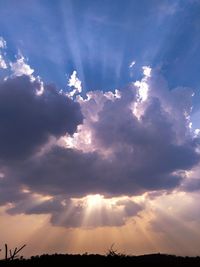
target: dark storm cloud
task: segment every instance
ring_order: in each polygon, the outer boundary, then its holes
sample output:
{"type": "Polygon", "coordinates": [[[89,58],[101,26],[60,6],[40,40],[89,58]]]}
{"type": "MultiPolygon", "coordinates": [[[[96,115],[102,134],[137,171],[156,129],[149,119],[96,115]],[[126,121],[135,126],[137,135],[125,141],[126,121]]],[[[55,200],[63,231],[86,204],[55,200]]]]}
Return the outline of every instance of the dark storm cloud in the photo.
{"type": "MultiPolygon", "coordinates": [[[[157,152],[149,158],[150,154],[141,155],[139,159],[135,159],[134,153],[125,153],[126,160],[122,160],[123,155],[118,153],[118,157],[114,160],[106,160],[96,153],[85,153],[75,150],[55,147],[46,154],[14,166],[9,172],[10,177],[16,182],[20,183],[30,188],[33,192],[37,192],[43,194],[48,194],[57,196],[61,194],[66,194],[72,197],[98,193],[110,195],[128,195],[139,194],[149,190],[172,189],[179,185],[182,178],[180,175],[171,173],[182,168],[190,167],[197,162],[198,157],[194,153],[187,155],[188,151],[181,151],[177,148],[167,151],[162,151],[162,156],[157,152]],[[189,163],[180,166],[173,163],[178,157],[188,158],[189,163]],[[161,167],[158,166],[160,160],[161,167]],[[189,159],[192,155],[193,160],[189,159]],[[185,153],[184,157],[181,153],[185,153]],[[145,165],[141,164],[145,161],[145,165]],[[169,161],[165,158],[168,157],[169,161]]],[[[152,148],[149,152],[152,153],[152,148]]]]}
{"type": "MultiPolygon", "coordinates": [[[[180,143],[174,129],[176,126],[172,117],[163,107],[160,99],[155,97],[150,97],[144,112],[140,119],[135,116],[130,108],[132,101],[135,101],[135,87],[123,90],[121,98],[113,100],[107,99],[98,115],[99,119],[90,125],[93,132],[94,142],[103,150],[110,149],[112,152],[108,159],[98,153],[98,149],[93,152],[86,152],[76,149],[68,149],[56,146],[52,147],[48,152],[18,163],[7,168],[7,175],[11,180],[25,185],[35,192],[54,195],[65,194],[72,196],[81,196],[87,194],[98,193],[116,195],[127,194],[125,195],[138,194],[151,190],[172,189],[180,184],[182,177],[180,171],[187,170],[193,167],[199,160],[199,155],[196,151],[196,141],[191,137],[180,143]]],[[[38,136],[44,133],[42,132],[37,133],[38,136]]],[[[70,123],[67,116],[66,122],[70,123]]]]}
{"type": "Polygon", "coordinates": [[[100,119],[95,125],[95,136],[102,147],[108,148],[110,144],[114,152],[109,158],[105,158],[96,152],[85,152],[75,149],[70,149],[54,146],[46,153],[16,165],[9,171],[8,175],[28,187],[35,192],[54,195],[65,194],[72,196],[79,196],[97,193],[116,195],[126,194],[127,195],[138,194],[152,190],[172,189],[180,184],[183,178],[181,171],[188,170],[198,163],[199,159],[199,155],[195,150],[195,143],[190,140],[182,144],[175,143],[175,135],[165,115],[156,104],[157,114],[150,116],[150,108],[147,109],[148,114],[144,116],[140,123],[136,122],[132,114],[119,109],[117,117],[113,103],[105,104],[110,106],[110,112],[106,106],[106,113],[100,113],[100,119]],[[131,117],[133,117],[132,124],[127,122],[128,119],[131,123],[131,117]],[[109,139],[112,135],[112,141],[109,139]]]}
{"type": "Polygon", "coordinates": [[[12,202],[12,203],[16,202],[17,203],[21,200],[25,201],[24,200],[26,197],[26,195],[21,192],[21,183],[18,183],[18,181],[13,181],[13,180],[9,178],[10,179],[1,179],[0,182],[0,206],[12,202]]]}
{"type": "MultiPolygon", "coordinates": [[[[29,214],[45,214],[57,212],[59,213],[60,212],[63,210],[63,207],[61,203],[62,199],[63,198],[59,197],[56,198],[43,201],[36,199],[38,198],[28,193],[24,193],[24,198],[19,201],[18,201],[16,205],[7,209],[7,213],[12,214],[18,214],[22,213],[29,214]]],[[[69,205],[69,200],[68,203],[69,205]]]]}
{"type": "Polygon", "coordinates": [[[54,146],[50,151],[40,156],[21,163],[14,166],[13,167],[9,174],[11,177],[15,177],[15,179],[19,179],[19,183],[23,183],[32,189],[33,191],[45,194],[59,195],[60,194],[68,194],[72,196],[79,195],[83,195],[89,193],[97,193],[103,190],[105,177],[102,172],[104,168],[108,168],[108,164],[99,157],[97,153],[84,153],[81,151],[54,146]]]}
{"type": "Polygon", "coordinates": [[[36,92],[40,86],[38,82],[32,82],[28,76],[22,76],[20,77],[10,78],[0,83],[0,159],[17,159],[29,156],[30,154],[34,152],[42,145],[47,142],[49,137],[52,136],[59,137],[67,133],[72,134],[76,131],[78,124],[82,123],[83,118],[80,109],[79,104],[74,102],[64,95],[59,93],[54,86],[46,85],[43,95],[37,95],[36,92]]]}

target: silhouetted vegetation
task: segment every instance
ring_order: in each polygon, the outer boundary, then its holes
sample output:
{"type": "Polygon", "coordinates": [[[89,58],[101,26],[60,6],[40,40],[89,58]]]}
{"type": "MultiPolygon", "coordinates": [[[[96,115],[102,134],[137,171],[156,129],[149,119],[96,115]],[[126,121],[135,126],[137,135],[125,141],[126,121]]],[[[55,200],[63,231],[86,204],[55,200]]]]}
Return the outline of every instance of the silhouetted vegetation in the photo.
{"type": "MultiPolygon", "coordinates": [[[[11,250],[13,249],[8,249],[8,245],[6,243],[5,246],[5,256],[4,261],[8,261],[16,259],[19,257],[19,252],[27,245],[24,245],[19,248],[15,247],[15,249],[11,250]]],[[[20,259],[24,258],[22,256],[21,255],[20,259]]],[[[2,251],[1,249],[0,251],[2,251]]]]}
{"type": "Polygon", "coordinates": [[[131,256],[125,255],[115,252],[113,254],[113,247],[110,252],[106,255],[94,255],[85,253],[84,255],[56,254],[50,255],[46,254],[39,256],[34,256],[29,259],[19,258],[11,260],[0,260],[0,266],[4,267],[9,266],[18,267],[53,266],[96,266],[130,266],[151,266],[160,267],[183,266],[193,267],[200,266],[200,257],[180,257],[171,255],[157,254],[137,256],[131,256]]]}
{"type": "Polygon", "coordinates": [[[8,249],[8,245],[4,244],[4,250],[0,248],[0,252],[3,253],[4,251],[4,259],[0,260],[0,267],[8,266],[19,267],[52,266],[103,266],[135,266],[139,267],[142,266],[169,267],[173,266],[177,267],[181,266],[186,267],[200,267],[200,257],[183,257],[157,253],[159,254],[153,254],[137,256],[132,256],[120,253],[114,247],[113,243],[105,255],[93,254],[88,254],[87,252],[81,255],[79,254],[57,254],[50,255],[46,254],[39,256],[33,256],[28,259],[23,258],[23,256],[19,256],[19,252],[21,252],[26,245],[24,245],[19,248],[12,249],[8,249]]]}

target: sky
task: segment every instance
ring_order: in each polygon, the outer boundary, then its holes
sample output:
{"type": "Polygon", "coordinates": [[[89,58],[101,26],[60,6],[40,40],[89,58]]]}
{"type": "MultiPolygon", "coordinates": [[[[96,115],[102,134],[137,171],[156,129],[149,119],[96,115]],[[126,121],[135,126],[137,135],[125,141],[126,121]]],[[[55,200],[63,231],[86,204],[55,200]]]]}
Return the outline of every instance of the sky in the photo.
{"type": "Polygon", "coordinates": [[[164,253],[193,256],[200,255],[200,214],[199,210],[200,192],[200,58],[200,0],[194,0],[125,0],[64,0],[51,1],[41,0],[0,0],[0,223],[1,227],[0,248],[7,242],[11,248],[27,243],[22,255],[27,256],[45,253],[106,253],[113,243],[118,252],[129,254],[164,253]]]}

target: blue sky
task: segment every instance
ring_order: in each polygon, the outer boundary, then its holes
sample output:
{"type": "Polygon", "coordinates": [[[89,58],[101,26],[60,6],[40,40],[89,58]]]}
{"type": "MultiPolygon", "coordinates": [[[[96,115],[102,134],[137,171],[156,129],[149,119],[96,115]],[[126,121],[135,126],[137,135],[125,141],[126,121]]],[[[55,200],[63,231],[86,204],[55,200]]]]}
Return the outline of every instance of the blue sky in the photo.
{"type": "Polygon", "coordinates": [[[177,86],[185,86],[194,87],[197,91],[200,83],[199,73],[200,65],[200,42],[200,21],[199,17],[200,7],[200,1],[166,1],[148,0],[136,1],[132,0],[120,1],[100,0],[93,1],[89,0],[59,1],[22,1],[6,1],[0,1],[0,28],[1,34],[8,43],[8,55],[12,60],[18,49],[29,59],[29,63],[44,80],[55,83],[60,87],[64,88],[66,84],[66,75],[70,75],[75,68],[79,77],[83,82],[84,90],[100,89],[105,90],[123,87],[133,79],[130,74],[129,64],[134,60],[136,63],[132,71],[133,78],[139,77],[141,65],[149,65],[161,69],[171,88],[177,86]]]}

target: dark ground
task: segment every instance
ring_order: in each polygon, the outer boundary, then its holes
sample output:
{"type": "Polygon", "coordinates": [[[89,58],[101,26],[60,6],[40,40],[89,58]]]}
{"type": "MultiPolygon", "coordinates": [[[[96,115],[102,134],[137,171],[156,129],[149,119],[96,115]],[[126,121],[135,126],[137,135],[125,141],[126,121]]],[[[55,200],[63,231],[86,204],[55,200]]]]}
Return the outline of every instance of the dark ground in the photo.
{"type": "Polygon", "coordinates": [[[101,266],[123,266],[121,267],[132,266],[136,267],[145,266],[158,266],[162,267],[181,266],[186,266],[191,267],[196,266],[200,267],[200,257],[181,257],[169,255],[159,254],[136,256],[114,255],[109,255],[105,256],[101,255],[89,255],[85,254],[83,255],[56,254],[52,255],[44,255],[31,257],[30,259],[18,259],[11,261],[0,260],[0,267],[12,266],[16,267],[20,267],[53,266],[59,267],[64,266],[92,266],[96,267],[101,266]]]}

